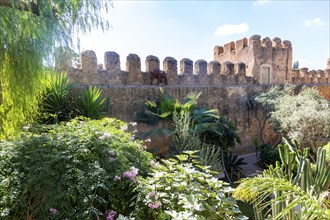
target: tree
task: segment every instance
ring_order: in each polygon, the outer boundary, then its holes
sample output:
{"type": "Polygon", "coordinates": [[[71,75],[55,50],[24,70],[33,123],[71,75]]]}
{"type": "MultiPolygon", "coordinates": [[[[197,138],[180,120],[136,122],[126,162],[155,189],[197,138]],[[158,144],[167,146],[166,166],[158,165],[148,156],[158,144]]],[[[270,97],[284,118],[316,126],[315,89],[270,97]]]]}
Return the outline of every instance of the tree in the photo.
{"type": "Polygon", "coordinates": [[[8,138],[24,124],[32,122],[37,111],[37,95],[40,90],[40,83],[46,63],[50,63],[52,55],[56,46],[72,47],[72,39],[75,34],[90,32],[93,28],[100,27],[104,30],[109,28],[109,23],[101,18],[100,14],[103,9],[107,11],[112,1],[90,0],[89,1],[83,0],[40,0],[36,1],[30,0],[0,0],[0,93],[0,138],[8,138]]]}
{"type": "Polygon", "coordinates": [[[315,88],[303,87],[299,93],[294,92],[297,88],[291,85],[285,85],[283,89],[277,86],[273,87],[266,93],[260,95],[255,99],[262,105],[269,116],[270,122],[273,127],[285,137],[291,140],[296,140],[302,146],[309,146],[316,154],[316,149],[330,141],[330,114],[329,103],[318,92],[315,88]]]}

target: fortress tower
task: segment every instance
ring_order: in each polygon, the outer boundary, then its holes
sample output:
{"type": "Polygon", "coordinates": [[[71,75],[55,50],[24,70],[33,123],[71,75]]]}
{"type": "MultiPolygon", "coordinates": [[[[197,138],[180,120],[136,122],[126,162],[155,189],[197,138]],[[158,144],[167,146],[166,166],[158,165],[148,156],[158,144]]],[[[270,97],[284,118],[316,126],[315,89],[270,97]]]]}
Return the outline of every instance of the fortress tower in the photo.
{"type": "Polygon", "coordinates": [[[235,42],[233,41],[222,46],[215,46],[214,51],[214,59],[220,63],[223,64],[243,62],[246,66],[246,76],[252,77],[261,84],[266,84],[283,83],[287,81],[291,81],[292,63],[292,46],[290,41],[286,40],[282,42],[280,38],[276,37],[271,40],[267,37],[261,39],[261,36],[257,35],[253,35],[248,39],[244,38],[235,42]]]}

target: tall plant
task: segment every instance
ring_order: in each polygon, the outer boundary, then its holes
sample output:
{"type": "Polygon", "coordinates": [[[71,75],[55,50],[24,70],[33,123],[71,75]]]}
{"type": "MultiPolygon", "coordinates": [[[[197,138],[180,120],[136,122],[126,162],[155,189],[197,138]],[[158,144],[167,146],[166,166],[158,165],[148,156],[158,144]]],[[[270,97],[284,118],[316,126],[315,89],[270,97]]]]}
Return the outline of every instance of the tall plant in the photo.
{"type": "Polygon", "coordinates": [[[110,28],[108,22],[100,17],[100,13],[103,9],[107,10],[112,1],[86,0],[68,0],[64,1],[60,0],[41,0],[35,1],[1,0],[0,5],[0,81],[1,86],[0,117],[0,138],[9,138],[26,123],[32,122],[37,111],[38,101],[36,98],[39,93],[39,86],[42,76],[44,68],[44,64],[49,62],[56,46],[60,45],[72,47],[72,38],[74,34],[90,32],[94,28],[100,27],[102,30],[110,28]]]}
{"type": "Polygon", "coordinates": [[[263,174],[253,178],[247,178],[241,181],[240,185],[236,189],[234,193],[234,197],[245,201],[254,203],[255,207],[266,210],[269,205],[271,208],[270,212],[272,219],[278,219],[293,220],[295,219],[308,220],[329,219],[330,213],[330,205],[328,200],[330,183],[330,167],[326,160],[326,150],[318,147],[316,163],[314,164],[309,160],[308,149],[303,152],[300,151],[298,146],[294,147],[287,142],[283,146],[279,145],[279,151],[282,163],[277,162],[275,167],[271,165],[263,174]],[[294,171],[296,167],[296,173],[294,171]]]}
{"type": "Polygon", "coordinates": [[[180,113],[174,112],[173,117],[173,124],[174,126],[173,137],[169,152],[170,156],[181,154],[185,151],[198,151],[197,155],[200,162],[204,165],[210,166],[212,170],[220,172],[223,168],[221,164],[222,149],[210,144],[205,143],[198,135],[195,131],[191,129],[191,118],[189,112],[182,110],[180,113]]]}
{"type": "Polygon", "coordinates": [[[57,123],[61,121],[66,121],[71,119],[73,114],[73,98],[71,94],[71,90],[73,89],[73,84],[69,80],[65,73],[56,74],[58,73],[50,73],[48,78],[44,82],[45,89],[42,93],[41,97],[40,108],[41,119],[45,124],[53,123],[57,123]]]}
{"type": "Polygon", "coordinates": [[[105,115],[106,111],[105,107],[105,99],[101,97],[101,91],[100,89],[95,87],[89,86],[89,87],[83,90],[83,93],[81,97],[78,97],[77,102],[77,114],[83,116],[93,119],[98,119],[105,115]]]}

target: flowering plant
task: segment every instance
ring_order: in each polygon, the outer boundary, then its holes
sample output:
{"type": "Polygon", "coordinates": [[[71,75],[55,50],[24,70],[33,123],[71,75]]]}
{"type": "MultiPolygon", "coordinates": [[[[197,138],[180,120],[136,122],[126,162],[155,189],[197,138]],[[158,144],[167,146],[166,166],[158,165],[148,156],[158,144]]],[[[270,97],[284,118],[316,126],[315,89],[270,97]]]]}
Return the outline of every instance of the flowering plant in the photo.
{"type": "Polygon", "coordinates": [[[0,142],[0,219],[94,219],[98,218],[105,219],[114,219],[120,215],[128,215],[134,209],[132,205],[137,193],[133,191],[137,184],[135,180],[137,176],[147,176],[152,155],[145,151],[139,141],[133,139],[131,134],[123,130],[125,123],[116,119],[106,118],[99,120],[89,120],[80,118],[69,122],[58,125],[44,126],[38,129],[31,125],[27,132],[21,134],[21,138],[16,141],[6,142],[0,142]]]}
{"type": "Polygon", "coordinates": [[[163,160],[158,164],[154,164],[151,175],[145,179],[140,179],[140,184],[137,190],[141,192],[141,200],[144,207],[139,209],[138,213],[134,214],[140,219],[187,219],[191,220],[196,219],[248,219],[242,215],[235,201],[231,196],[232,189],[228,184],[213,177],[212,172],[208,167],[202,166],[196,159],[195,152],[191,151],[187,151],[182,154],[168,160],[163,160]]]}

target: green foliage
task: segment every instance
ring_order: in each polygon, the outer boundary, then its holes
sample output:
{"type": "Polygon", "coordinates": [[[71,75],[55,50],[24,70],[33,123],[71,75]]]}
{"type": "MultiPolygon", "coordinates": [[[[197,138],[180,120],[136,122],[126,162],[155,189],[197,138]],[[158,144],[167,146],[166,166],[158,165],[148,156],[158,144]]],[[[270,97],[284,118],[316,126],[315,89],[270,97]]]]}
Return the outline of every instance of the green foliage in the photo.
{"type": "Polygon", "coordinates": [[[149,171],[152,155],[144,151],[139,141],[133,141],[134,137],[126,131],[127,125],[121,121],[109,118],[99,120],[75,119],[69,122],[53,125],[29,128],[29,132],[22,133],[18,141],[0,141],[0,219],[93,219],[97,216],[103,218],[107,211],[113,210],[124,215],[132,212],[134,200],[136,194],[133,190],[136,186],[135,175],[146,176],[149,171]],[[57,214],[52,214],[50,210],[57,209],[57,214]]]}
{"type": "Polygon", "coordinates": [[[236,180],[240,179],[240,177],[244,176],[243,171],[241,167],[242,165],[246,165],[248,163],[244,162],[244,158],[238,158],[238,155],[233,155],[232,152],[225,152],[224,155],[223,159],[224,161],[226,171],[228,172],[231,180],[236,180]]]}
{"type": "Polygon", "coordinates": [[[263,144],[259,146],[259,153],[260,151],[259,158],[260,158],[259,162],[262,167],[266,168],[270,165],[275,165],[276,161],[280,161],[280,158],[279,153],[277,147],[273,148],[271,145],[267,144],[263,144]]]}
{"type": "Polygon", "coordinates": [[[6,5],[7,1],[0,1],[0,83],[1,87],[0,108],[0,139],[13,137],[15,131],[19,130],[24,124],[32,122],[35,118],[38,105],[37,97],[40,91],[40,81],[43,76],[44,64],[48,63],[54,51],[55,46],[71,46],[72,39],[72,35],[80,32],[85,33],[90,31],[95,27],[100,27],[103,29],[108,29],[109,25],[107,21],[103,20],[100,16],[102,8],[107,11],[112,1],[106,1],[92,0],[88,1],[82,0],[54,0],[22,1],[12,0],[10,5],[6,5]]]}
{"type": "Polygon", "coordinates": [[[212,118],[218,118],[218,113],[217,109],[207,110],[197,107],[197,100],[201,94],[194,92],[187,94],[186,98],[184,99],[182,103],[175,99],[171,96],[167,94],[163,88],[160,89],[161,95],[160,99],[156,101],[147,100],[145,104],[145,112],[141,113],[137,116],[136,121],[143,122],[151,125],[155,125],[160,121],[172,121],[174,112],[179,113],[183,111],[189,112],[191,117],[192,123],[191,125],[194,126],[202,123],[205,119],[212,118]]]}
{"type": "Polygon", "coordinates": [[[50,72],[47,79],[45,79],[43,83],[45,87],[41,95],[40,108],[41,117],[46,124],[53,123],[57,123],[61,121],[67,121],[72,119],[73,111],[73,98],[71,94],[71,90],[73,89],[73,84],[69,82],[67,75],[63,73],[59,74],[50,72]]]}
{"type": "Polygon", "coordinates": [[[101,91],[100,89],[95,87],[89,86],[89,87],[83,90],[83,95],[77,99],[77,109],[78,115],[87,117],[92,119],[96,119],[100,118],[105,115],[106,110],[105,109],[105,99],[101,99],[101,91]]]}
{"type": "Polygon", "coordinates": [[[220,172],[222,169],[221,161],[222,149],[214,145],[211,145],[203,142],[200,138],[195,132],[194,130],[191,130],[191,118],[189,112],[181,111],[180,113],[174,112],[173,117],[174,130],[173,133],[173,139],[169,151],[169,156],[177,155],[189,150],[190,151],[198,151],[197,156],[198,154],[198,160],[204,165],[210,166],[211,169],[220,172]]]}
{"type": "Polygon", "coordinates": [[[57,73],[50,73],[48,78],[43,82],[45,87],[43,91],[41,96],[40,107],[41,121],[46,124],[53,123],[57,123],[63,121],[67,121],[71,119],[76,116],[82,116],[87,117],[91,119],[98,119],[106,115],[105,100],[101,98],[101,89],[91,86],[82,90],[82,95],[75,98],[73,92],[74,84],[70,82],[66,74],[64,73],[59,74],[57,73]]]}
{"type": "Polygon", "coordinates": [[[137,213],[138,219],[184,219],[188,220],[199,219],[246,219],[240,212],[236,203],[230,196],[232,190],[228,184],[218,180],[212,176],[212,172],[206,167],[201,165],[196,159],[195,152],[188,151],[183,154],[178,155],[174,158],[167,160],[162,160],[160,164],[155,164],[150,177],[142,180],[137,190],[141,192],[141,203],[137,213]]]}
{"type": "MultiPolygon", "coordinates": [[[[187,112],[189,115],[189,129],[206,143],[217,146],[225,150],[234,146],[236,142],[241,142],[236,132],[237,128],[231,121],[221,115],[220,117],[217,109],[206,109],[197,106],[198,102],[197,101],[201,94],[194,92],[188,94],[182,103],[165,93],[164,89],[161,89],[161,97],[157,102],[149,101],[146,102],[145,112],[137,116],[136,121],[143,122],[149,124],[154,125],[161,121],[174,122],[174,114],[178,115],[182,112],[187,112]]],[[[150,135],[168,134],[176,128],[154,128],[139,135],[143,139],[150,135]]]]}
{"type": "Polygon", "coordinates": [[[329,141],[330,135],[330,110],[328,101],[321,96],[315,88],[303,87],[299,93],[295,95],[295,87],[290,85],[285,85],[283,89],[274,86],[269,92],[261,94],[256,98],[263,106],[268,115],[270,113],[270,121],[273,127],[285,137],[291,140],[297,140],[300,146],[309,146],[316,154],[316,149],[329,141]]]}
{"type": "Polygon", "coordinates": [[[219,147],[225,151],[228,151],[230,147],[231,148],[235,147],[236,142],[237,143],[241,143],[240,139],[237,133],[237,128],[235,124],[230,120],[223,116],[218,117],[220,118],[210,118],[205,121],[202,123],[196,123],[195,130],[204,141],[209,144],[215,145],[219,147]]]}
{"type": "Polygon", "coordinates": [[[325,159],[326,153],[324,149],[318,147],[316,163],[312,164],[308,158],[308,149],[301,152],[297,146],[293,147],[286,141],[285,145],[279,145],[279,152],[282,164],[277,161],[275,167],[271,165],[268,170],[265,170],[262,175],[252,178],[247,178],[241,181],[240,185],[235,190],[234,197],[249,202],[253,202],[258,209],[266,209],[270,206],[271,219],[300,219],[304,220],[329,219],[330,213],[330,205],[327,199],[329,194],[330,180],[330,168],[325,159]],[[293,171],[296,166],[297,170],[296,175],[293,171]],[[272,199],[268,198],[272,195],[272,199]]]}

